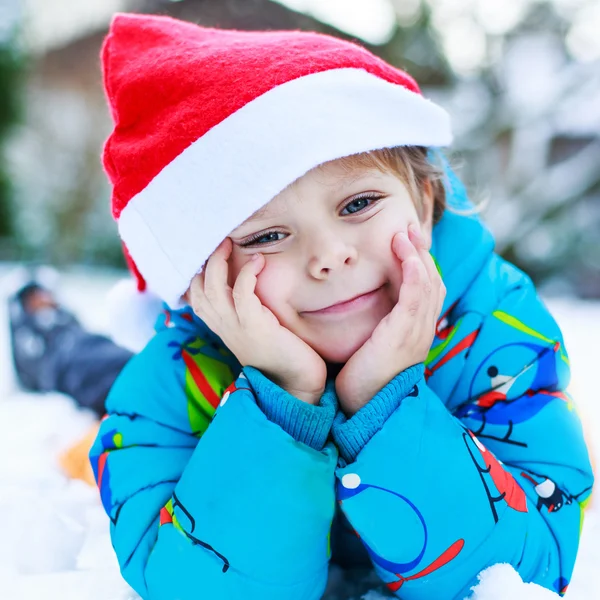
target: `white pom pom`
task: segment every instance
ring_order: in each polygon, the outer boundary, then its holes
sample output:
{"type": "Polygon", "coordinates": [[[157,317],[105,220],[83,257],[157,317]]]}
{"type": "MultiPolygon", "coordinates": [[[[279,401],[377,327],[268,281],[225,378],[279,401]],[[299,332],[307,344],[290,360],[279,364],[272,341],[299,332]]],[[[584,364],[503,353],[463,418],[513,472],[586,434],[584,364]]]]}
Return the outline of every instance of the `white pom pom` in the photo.
{"type": "Polygon", "coordinates": [[[113,340],[118,344],[134,352],[139,352],[147,343],[155,333],[154,327],[157,317],[163,309],[163,301],[149,291],[139,292],[135,281],[130,278],[119,281],[109,292],[107,296],[107,308],[109,319],[109,332],[113,340]]]}

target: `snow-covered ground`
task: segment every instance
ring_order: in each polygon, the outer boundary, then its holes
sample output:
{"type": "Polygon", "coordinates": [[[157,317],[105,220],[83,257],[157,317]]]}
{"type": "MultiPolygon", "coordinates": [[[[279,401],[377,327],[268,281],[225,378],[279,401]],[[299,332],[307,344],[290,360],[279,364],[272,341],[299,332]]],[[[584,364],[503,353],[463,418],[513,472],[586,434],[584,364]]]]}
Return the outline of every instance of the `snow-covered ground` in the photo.
{"type": "MultiPolygon", "coordinates": [[[[61,472],[55,460],[58,454],[84,434],[92,422],[92,415],[76,409],[71,400],[59,395],[43,396],[25,393],[16,387],[10,361],[5,296],[14,278],[10,267],[0,264],[0,512],[3,516],[0,534],[0,599],[5,600],[131,600],[138,598],[121,579],[108,535],[108,522],[94,489],[78,481],[69,481],[61,472]]],[[[595,343],[600,337],[600,305],[572,300],[555,301],[548,303],[562,327],[573,365],[574,391],[596,462],[600,454],[600,412],[596,391],[598,354],[595,343]]],[[[64,274],[58,283],[62,298],[90,328],[106,331],[105,293],[115,280],[115,274],[87,270],[64,274]]],[[[600,504],[596,498],[587,511],[579,558],[567,598],[571,600],[597,600],[600,596],[600,504]]],[[[485,573],[472,598],[479,600],[551,600],[559,597],[538,587],[522,584],[514,571],[505,566],[496,567],[485,573]]],[[[364,577],[352,582],[336,571],[331,574],[328,598],[332,600],[377,600],[383,598],[380,591],[369,590],[374,580],[364,577]]]]}

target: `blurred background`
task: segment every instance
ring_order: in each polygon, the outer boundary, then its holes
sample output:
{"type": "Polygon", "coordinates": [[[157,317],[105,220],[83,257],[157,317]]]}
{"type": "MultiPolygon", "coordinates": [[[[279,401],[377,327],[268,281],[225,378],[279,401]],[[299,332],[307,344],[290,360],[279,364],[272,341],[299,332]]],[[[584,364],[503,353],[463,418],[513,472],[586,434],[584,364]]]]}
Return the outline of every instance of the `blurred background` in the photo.
{"type": "MultiPolygon", "coordinates": [[[[484,217],[497,237],[499,252],[532,275],[564,330],[573,365],[572,388],[596,464],[600,464],[600,411],[598,403],[596,342],[600,337],[600,0],[84,0],[0,0],[0,456],[9,458],[0,462],[0,512],[7,515],[0,538],[0,597],[15,600],[132,600],[136,597],[122,581],[108,534],[108,522],[94,489],[79,480],[67,479],[56,458],[89,431],[94,419],[65,396],[29,394],[14,384],[6,314],[11,272],[22,262],[57,266],[66,302],[89,329],[107,329],[106,292],[125,267],[109,205],[110,189],[100,163],[101,147],[112,127],[101,84],[99,50],[114,11],[148,12],[169,15],[206,25],[242,29],[304,29],[325,32],[362,43],[388,61],[411,72],[427,95],[450,111],[456,138],[448,156],[469,188],[473,201],[484,204],[484,217]]],[[[574,600],[596,600],[600,586],[600,503],[595,499],[586,515],[580,555],[568,596],[574,600]]],[[[361,597],[353,583],[334,574],[331,600],[361,597]]],[[[365,581],[360,589],[371,589],[373,581],[365,581]]]]}
{"type": "Polygon", "coordinates": [[[600,2],[592,0],[89,0],[0,0],[0,262],[47,262],[63,268],[69,265],[124,268],[115,226],[109,212],[109,187],[100,165],[101,146],[111,127],[101,85],[98,52],[112,12],[131,11],[165,14],[206,25],[243,29],[304,29],[321,31],[358,41],[387,60],[409,71],[421,83],[424,93],[447,108],[453,119],[456,141],[449,154],[476,202],[488,203],[484,213],[497,238],[500,252],[531,274],[546,296],[600,297],[600,2]]]}

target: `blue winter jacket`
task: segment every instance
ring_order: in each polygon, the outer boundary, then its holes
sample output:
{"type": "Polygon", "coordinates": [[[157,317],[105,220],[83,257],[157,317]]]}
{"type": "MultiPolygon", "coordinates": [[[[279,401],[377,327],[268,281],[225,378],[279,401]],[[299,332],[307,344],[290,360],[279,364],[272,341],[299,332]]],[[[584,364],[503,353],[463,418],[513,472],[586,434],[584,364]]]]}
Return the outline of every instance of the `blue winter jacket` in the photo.
{"type": "MultiPolygon", "coordinates": [[[[189,309],[164,313],[149,345],[129,362],[110,392],[106,417],[90,454],[104,507],[110,518],[112,541],[124,578],[145,599],[318,600],[325,589],[329,559],[350,567],[369,559],[389,589],[402,599],[440,600],[466,597],[480,570],[502,561],[512,564],[523,578],[564,594],[574,566],[584,505],[590,494],[593,477],[580,422],[568,391],[569,362],[560,332],[526,275],[493,253],[493,238],[478,218],[447,211],[434,230],[433,254],[448,290],[428,360],[402,372],[349,420],[338,409],[332,381],[316,407],[295,399],[250,366],[242,369],[221,341],[189,309]]],[[[461,184],[450,174],[447,184],[450,208],[455,211],[469,207],[461,184]]]]}

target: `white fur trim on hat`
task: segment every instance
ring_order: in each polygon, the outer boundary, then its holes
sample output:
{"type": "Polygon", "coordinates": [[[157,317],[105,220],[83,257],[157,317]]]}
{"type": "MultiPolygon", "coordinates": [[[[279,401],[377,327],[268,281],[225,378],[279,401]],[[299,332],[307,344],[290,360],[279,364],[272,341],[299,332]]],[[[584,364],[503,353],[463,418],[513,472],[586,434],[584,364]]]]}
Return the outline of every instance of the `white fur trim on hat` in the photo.
{"type": "Polygon", "coordinates": [[[175,158],[138,194],[131,199],[120,215],[119,232],[150,290],[172,306],[176,306],[194,276],[221,241],[235,228],[295,180],[317,165],[341,157],[386,147],[409,145],[439,147],[448,145],[452,140],[449,117],[443,109],[401,85],[391,83],[362,69],[344,68],[324,71],[291,80],[272,89],[249,102],[210,130],[175,158]]]}

